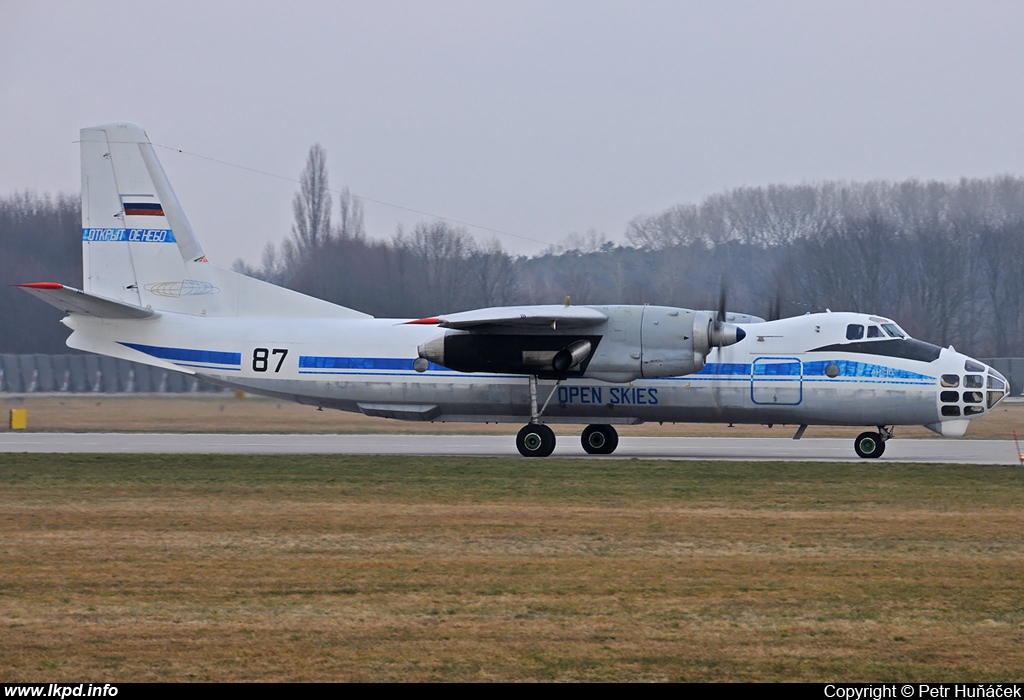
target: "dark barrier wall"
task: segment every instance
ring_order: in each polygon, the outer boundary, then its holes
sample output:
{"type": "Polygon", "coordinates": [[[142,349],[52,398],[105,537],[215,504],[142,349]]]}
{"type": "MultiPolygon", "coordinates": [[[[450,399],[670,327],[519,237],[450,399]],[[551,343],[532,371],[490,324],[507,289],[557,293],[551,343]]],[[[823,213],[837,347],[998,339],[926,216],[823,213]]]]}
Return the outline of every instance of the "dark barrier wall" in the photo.
{"type": "Polygon", "coordinates": [[[0,392],[13,393],[47,393],[58,392],[81,393],[99,392],[108,393],[152,393],[218,392],[224,389],[181,373],[119,359],[89,355],[24,355],[2,354],[0,358],[0,392]]]}

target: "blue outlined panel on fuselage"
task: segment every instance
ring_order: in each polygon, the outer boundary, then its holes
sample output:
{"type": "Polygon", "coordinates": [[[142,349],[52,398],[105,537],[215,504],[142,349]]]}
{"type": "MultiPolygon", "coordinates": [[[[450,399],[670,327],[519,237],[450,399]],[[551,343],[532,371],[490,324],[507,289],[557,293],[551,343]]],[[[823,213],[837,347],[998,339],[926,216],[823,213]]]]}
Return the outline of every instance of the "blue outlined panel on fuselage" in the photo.
{"type": "Polygon", "coordinates": [[[751,364],[750,387],[751,401],[757,405],[780,405],[795,406],[801,404],[803,397],[803,363],[799,358],[789,357],[759,357],[751,364]]]}

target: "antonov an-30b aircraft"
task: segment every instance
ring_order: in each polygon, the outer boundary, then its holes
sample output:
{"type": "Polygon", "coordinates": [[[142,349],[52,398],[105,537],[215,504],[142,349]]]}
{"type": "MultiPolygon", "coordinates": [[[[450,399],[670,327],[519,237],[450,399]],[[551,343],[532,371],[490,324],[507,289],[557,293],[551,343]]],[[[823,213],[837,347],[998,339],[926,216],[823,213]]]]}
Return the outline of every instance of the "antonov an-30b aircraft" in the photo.
{"type": "Polygon", "coordinates": [[[611,454],[618,444],[615,425],[648,421],[791,424],[798,439],[808,425],[875,426],[854,441],[860,457],[880,457],[895,425],[923,425],[943,436],[963,436],[969,421],[990,412],[1008,392],[1007,380],[991,368],[954,350],[912,339],[891,319],[856,313],[821,313],[770,321],[746,315],[657,306],[530,306],[491,308],[418,319],[381,319],[219,268],[208,262],[143,129],[132,123],[116,123],[81,130],[83,291],[53,282],[20,285],[27,291],[68,313],[69,347],[186,373],[220,385],[309,405],[413,421],[521,422],[517,445],[523,456],[550,456],[556,444],[550,423],[586,424],[581,441],[588,454],[611,454]]]}

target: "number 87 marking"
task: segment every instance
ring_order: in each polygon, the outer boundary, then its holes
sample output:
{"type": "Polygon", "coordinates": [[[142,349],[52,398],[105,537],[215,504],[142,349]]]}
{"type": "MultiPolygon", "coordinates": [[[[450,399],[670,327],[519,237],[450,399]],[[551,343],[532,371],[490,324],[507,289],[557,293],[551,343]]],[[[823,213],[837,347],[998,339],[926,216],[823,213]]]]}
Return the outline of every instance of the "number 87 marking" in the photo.
{"type": "Polygon", "coordinates": [[[266,372],[268,369],[268,360],[271,354],[276,356],[281,355],[274,370],[275,373],[279,372],[288,353],[287,349],[276,348],[271,351],[266,348],[256,348],[253,353],[252,366],[253,371],[258,372],[266,372]]]}

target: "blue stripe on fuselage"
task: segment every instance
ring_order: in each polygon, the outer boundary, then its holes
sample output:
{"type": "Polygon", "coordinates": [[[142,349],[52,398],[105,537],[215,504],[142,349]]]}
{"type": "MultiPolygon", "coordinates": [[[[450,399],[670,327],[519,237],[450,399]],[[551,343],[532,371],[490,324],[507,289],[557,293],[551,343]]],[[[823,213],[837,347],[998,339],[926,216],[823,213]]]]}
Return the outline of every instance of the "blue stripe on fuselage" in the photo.
{"type": "MultiPolygon", "coordinates": [[[[397,370],[413,371],[415,359],[401,358],[334,357],[320,356],[299,356],[299,371],[308,370],[397,370]]],[[[429,362],[428,371],[454,371],[445,367],[429,362]]]]}
{"type": "MultiPolygon", "coordinates": [[[[825,370],[828,365],[835,364],[839,369],[838,378],[856,378],[934,381],[933,377],[905,370],[869,363],[845,360],[828,360],[803,363],[803,378],[826,377],[825,370]]],[[[334,370],[340,372],[347,370],[413,371],[414,359],[402,358],[340,357],[318,356],[299,356],[299,373],[314,373],[310,370],[334,370]]],[[[704,379],[747,380],[751,378],[751,363],[708,363],[701,371],[684,377],[673,377],[661,379],[704,379]]],[[[778,374],[799,375],[799,363],[792,361],[768,366],[771,376],[778,374]]],[[[427,371],[453,372],[449,368],[430,363],[427,371]]],[[[759,370],[766,365],[758,365],[759,370]]]]}
{"type": "Polygon", "coordinates": [[[157,358],[180,363],[195,363],[229,365],[239,367],[241,363],[241,354],[236,352],[227,352],[145,345],[132,343],[121,342],[122,345],[157,358]]]}
{"type": "MultiPolygon", "coordinates": [[[[839,370],[838,378],[901,379],[899,380],[935,381],[934,377],[910,371],[869,363],[846,360],[823,360],[803,363],[803,378],[827,377],[826,372],[828,365],[836,365],[839,370]]],[[[751,364],[739,363],[708,363],[701,371],[678,379],[694,378],[705,379],[749,380],[751,376],[751,364]]],[[[782,361],[789,358],[780,358],[778,365],[766,365],[775,370],[772,374],[798,374],[798,364],[794,361],[782,361]]],[[[773,358],[763,358],[771,362],[773,358]]]]}

